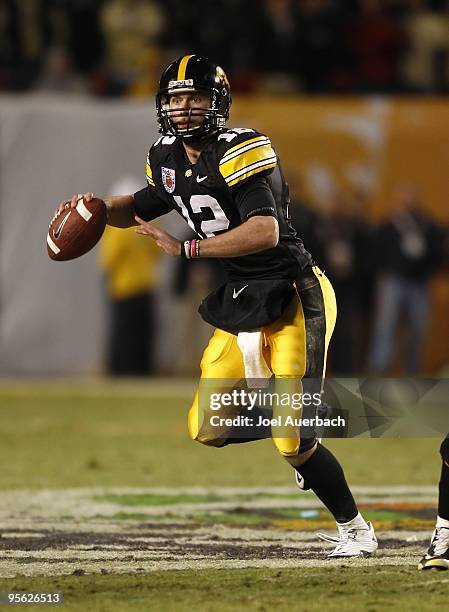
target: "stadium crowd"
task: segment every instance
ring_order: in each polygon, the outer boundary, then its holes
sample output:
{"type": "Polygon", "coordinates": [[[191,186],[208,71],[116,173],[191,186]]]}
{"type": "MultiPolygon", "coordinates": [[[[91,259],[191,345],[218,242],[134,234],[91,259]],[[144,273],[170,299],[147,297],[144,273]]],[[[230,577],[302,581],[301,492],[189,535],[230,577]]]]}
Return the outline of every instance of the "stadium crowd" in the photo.
{"type": "Polygon", "coordinates": [[[299,91],[315,93],[419,93],[447,94],[449,89],[449,3],[445,0],[197,0],[193,3],[177,0],[3,0],[0,4],[0,90],[26,91],[34,88],[88,93],[101,96],[142,96],[152,94],[162,66],[174,57],[193,51],[213,58],[224,66],[231,77],[234,91],[299,91]]]}

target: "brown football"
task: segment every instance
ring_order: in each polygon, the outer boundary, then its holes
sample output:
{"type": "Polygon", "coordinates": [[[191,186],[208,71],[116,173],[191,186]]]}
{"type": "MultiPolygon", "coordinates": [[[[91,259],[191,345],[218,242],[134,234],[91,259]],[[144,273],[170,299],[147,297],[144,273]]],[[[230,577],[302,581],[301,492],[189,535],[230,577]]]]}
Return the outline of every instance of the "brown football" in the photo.
{"type": "Polygon", "coordinates": [[[77,258],[91,250],[100,239],[105,229],[107,218],[106,206],[103,200],[95,198],[88,202],[81,198],[74,209],[68,203],[62,211],[54,216],[50,223],[47,235],[47,249],[49,257],[55,261],[65,261],[77,258]]]}

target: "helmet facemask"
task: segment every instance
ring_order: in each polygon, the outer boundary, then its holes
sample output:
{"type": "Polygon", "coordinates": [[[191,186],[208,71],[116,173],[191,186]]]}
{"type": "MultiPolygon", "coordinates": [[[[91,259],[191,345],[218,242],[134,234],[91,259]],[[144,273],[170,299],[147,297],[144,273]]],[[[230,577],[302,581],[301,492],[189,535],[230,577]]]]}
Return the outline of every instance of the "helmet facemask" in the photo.
{"type": "Polygon", "coordinates": [[[160,132],[164,134],[171,134],[182,139],[190,140],[197,140],[215,131],[224,127],[227,117],[217,103],[220,99],[218,91],[214,88],[209,91],[183,88],[185,89],[160,91],[157,95],[156,100],[158,119],[160,126],[160,132]],[[210,97],[210,103],[208,108],[170,108],[170,97],[177,94],[182,95],[195,93],[197,92],[210,97]],[[182,117],[187,119],[185,127],[179,127],[178,122],[173,120],[178,117],[182,117]],[[197,126],[195,121],[192,124],[192,118],[203,117],[203,121],[197,126]]]}

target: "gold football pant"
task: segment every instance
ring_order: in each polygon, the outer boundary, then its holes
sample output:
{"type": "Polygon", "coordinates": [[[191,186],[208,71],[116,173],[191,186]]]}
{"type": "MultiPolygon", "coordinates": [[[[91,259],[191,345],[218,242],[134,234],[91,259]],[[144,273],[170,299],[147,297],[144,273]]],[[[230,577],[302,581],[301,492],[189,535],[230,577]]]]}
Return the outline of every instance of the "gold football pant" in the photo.
{"type": "MultiPolygon", "coordinates": [[[[275,378],[275,392],[280,394],[302,392],[302,378],[319,380],[318,392],[325,374],[327,351],[336,320],[336,299],[331,283],[320,269],[315,266],[295,281],[297,295],[279,320],[263,328],[264,342],[263,355],[275,378]]],[[[191,438],[207,445],[219,447],[225,445],[231,426],[210,426],[210,417],[216,413],[210,407],[210,393],[224,393],[245,378],[245,373],[242,354],[237,343],[237,336],[216,328],[205,350],[201,362],[201,380],[188,415],[188,425],[191,438]]],[[[278,450],[294,467],[299,467],[307,455],[315,449],[315,439],[307,440],[301,445],[299,428],[293,426],[288,429],[272,427],[272,438],[278,450]]],[[[273,419],[280,413],[283,419],[288,413],[298,419],[302,414],[291,407],[273,406],[273,419]]],[[[219,416],[231,418],[240,414],[241,406],[231,405],[225,409],[221,407],[219,416]]]]}

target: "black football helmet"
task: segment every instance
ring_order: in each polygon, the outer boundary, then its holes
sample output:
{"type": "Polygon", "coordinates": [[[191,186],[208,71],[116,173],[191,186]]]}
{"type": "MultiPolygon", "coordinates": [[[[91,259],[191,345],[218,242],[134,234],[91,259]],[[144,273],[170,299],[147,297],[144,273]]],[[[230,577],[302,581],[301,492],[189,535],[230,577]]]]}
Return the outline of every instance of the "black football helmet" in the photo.
{"type": "Polygon", "coordinates": [[[222,128],[229,117],[231,98],[229,81],[223,69],[205,57],[193,54],[181,57],[169,65],[162,74],[156,98],[157,115],[161,133],[174,135],[184,139],[194,139],[201,138],[218,129],[222,128]],[[169,97],[174,94],[190,93],[195,91],[208,94],[210,98],[210,106],[206,109],[191,109],[182,112],[187,114],[187,127],[178,128],[173,120],[174,116],[179,116],[180,110],[169,108],[169,97]],[[200,125],[191,125],[192,116],[200,116],[205,117],[200,125]]]}

